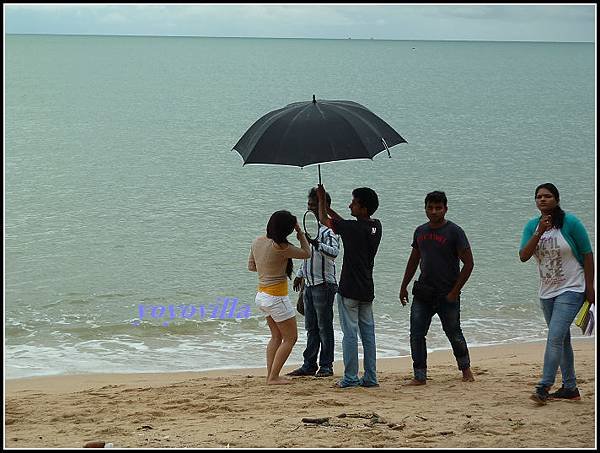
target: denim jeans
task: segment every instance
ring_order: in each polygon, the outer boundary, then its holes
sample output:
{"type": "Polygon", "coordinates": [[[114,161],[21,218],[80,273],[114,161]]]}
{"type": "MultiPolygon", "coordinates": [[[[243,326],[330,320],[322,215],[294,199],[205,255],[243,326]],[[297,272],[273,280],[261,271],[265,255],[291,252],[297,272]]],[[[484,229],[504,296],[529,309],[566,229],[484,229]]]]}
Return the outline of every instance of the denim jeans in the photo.
{"type": "Polygon", "coordinates": [[[550,387],[554,384],[558,368],[560,365],[563,387],[573,390],[576,386],[576,379],[574,365],[574,356],[571,341],[570,326],[584,302],[584,293],[567,291],[557,296],[547,299],[540,299],[541,307],[549,330],[544,357],[543,377],[537,386],[550,387]]]}
{"type": "Polygon", "coordinates": [[[305,286],[304,293],[305,327],[307,334],[307,345],[303,354],[304,358],[304,362],[302,368],[304,371],[311,372],[317,370],[317,358],[320,348],[319,366],[325,370],[333,371],[334,351],[333,306],[334,299],[337,289],[337,284],[333,283],[325,283],[315,286],[305,286]]]}
{"type": "Polygon", "coordinates": [[[414,375],[415,379],[422,381],[426,380],[427,364],[427,357],[426,338],[433,316],[437,313],[440,319],[444,331],[451,344],[459,369],[464,370],[470,368],[470,359],[466,341],[460,326],[460,298],[454,302],[448,301],[444,295],[431,302],[424,302],[415,297],[411,306],[410,321],[410,341],[414,375]]]}
{"type": "Polygon", "coordinates": [[[372,302],[360,301],[343,297],[338,292],[337,299],[340,322],[343,335],[342,347],[343,351],[344,375],[339,384],[344,387],[361,385],[372,386],[378,384],[376,373],[376,355],[375,328],[372,307],[372,302]],[[358,378],[359,365],[358,354],[358,332],[360,334],[364,355],[364,374],[362,379],[358,378]]]}

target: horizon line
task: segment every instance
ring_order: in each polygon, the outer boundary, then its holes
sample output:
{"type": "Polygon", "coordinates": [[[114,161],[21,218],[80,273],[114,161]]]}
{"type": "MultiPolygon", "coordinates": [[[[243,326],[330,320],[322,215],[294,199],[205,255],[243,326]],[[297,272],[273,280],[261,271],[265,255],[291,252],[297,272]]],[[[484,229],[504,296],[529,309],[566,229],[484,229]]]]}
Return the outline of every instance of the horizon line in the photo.
{"type": "Polygon", "coordinates": [[[91,33],[87,34],[83,33],[5,33],[5,36],[15,35],[18,36],[87,36],[96,37],[100,36],[105,37],[142,37],[185,38],[203,38],[226,39],[298,39],[321,40],[337,40],[346,41],[350,40],[363,41],[417,41],[421,42],[438,41],[461,42],[502,42],[525,43],[583,43],[594,44],[596,41],[562,41],[540,40],[503,40],[469,39],[452,39],[448,38],[440,39],[417,39],[377,38],[373,37],[365,38],[356,38],[352,37],[338,38],[310,37],[271,37],[249,36],[214,36],[192,35],[164,35],[142,34],[103,34],[91,33]]]}

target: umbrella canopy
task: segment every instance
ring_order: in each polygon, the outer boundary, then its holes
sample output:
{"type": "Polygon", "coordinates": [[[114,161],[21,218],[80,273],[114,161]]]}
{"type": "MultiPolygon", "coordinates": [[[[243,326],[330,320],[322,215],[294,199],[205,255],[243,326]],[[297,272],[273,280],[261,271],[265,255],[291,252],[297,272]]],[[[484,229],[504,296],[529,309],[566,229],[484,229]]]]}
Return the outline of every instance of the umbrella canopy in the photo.
{"type": "Polygon", "coordinates": [[[283,108],[267,113],[253,124],[233,147],[243,158],[244,164],[276,164],[302,167],[314,164],[351,159],[371,159],[380,152],[397,144],[406,142],[391,126],[365,107],[355,102],[342,100],[316,100],[314,94],[312,101],[292,103],[283,108]]]}

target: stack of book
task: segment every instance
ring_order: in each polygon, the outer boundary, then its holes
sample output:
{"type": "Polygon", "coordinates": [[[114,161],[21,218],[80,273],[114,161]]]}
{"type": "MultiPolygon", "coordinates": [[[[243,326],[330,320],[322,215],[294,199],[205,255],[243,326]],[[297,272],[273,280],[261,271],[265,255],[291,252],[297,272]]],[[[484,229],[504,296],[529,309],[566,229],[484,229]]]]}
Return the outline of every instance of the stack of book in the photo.
{"type": "Polygon", "coordinates": [[[575,324],[581,328],[583,335],[591,336],[594,332],[595,320],[595,304],[590,304],[589,300],[586,300],[580,310],[575,319],[575,324]]]}

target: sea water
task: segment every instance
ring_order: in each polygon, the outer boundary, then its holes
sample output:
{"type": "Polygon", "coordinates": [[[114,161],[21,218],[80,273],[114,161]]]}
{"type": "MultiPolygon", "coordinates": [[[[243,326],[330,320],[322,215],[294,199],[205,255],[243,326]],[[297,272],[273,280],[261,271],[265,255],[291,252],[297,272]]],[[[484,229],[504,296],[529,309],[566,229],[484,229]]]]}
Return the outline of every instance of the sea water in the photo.
{"type": "MultiPolygon", "coordinates": [[[[409,355],[409,306],[401,307],[398,294],[416,225],[426,222],[423,197],[431,190],[444,190],[449,198],[447,218],[462,226],[470,241],[476,265],[461,297],[461,322],[468,345],[513,344],[544,339],[547,332],[537,297],[539,278],[534,259],[522,264],[517,255],[524,222],[535,215],[534,190],[539,183],[554,182],[561,192],[561,206],[581,218],[595,247],[595,44],[591,43],[476,42],[87,36],[7,35],[5,43],[5,377],[98,372],[151,372],[264,366],[269,329],[254,303],[257,275],[246,270],[251,241],[263,233],[271,212],[286,208],[300,218],[305,211],[307,191],[318,182],[317,167],[245,166],[232,147],[256,119],[291,102],[339,98],[361,103],[385,120],[408,141],[367,161],[340,162],[321,165],[322,179],[333,200],[332,208],[348,219],[352,188],[369,185],[379,193],[383,237],[375,262],[375,317],[378,357],[409,355]],[[236,300],[236,309],[223,308],[224,302],[236,300]]],[[[436,316],[427,337],[428,349],[450,348],[436,316]]],[[[298,315],[300,337],[287,363],[301,363],[305,341],[303,318],[298,315]]],[[[336,360],[341,360],[341,332],[335,307],[336,360]]]]}

